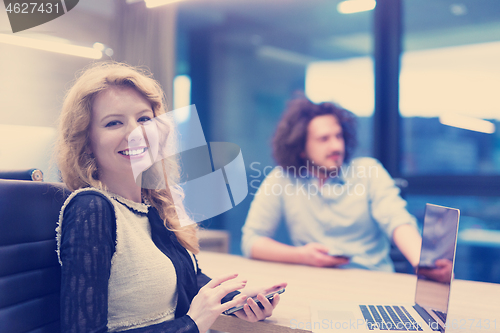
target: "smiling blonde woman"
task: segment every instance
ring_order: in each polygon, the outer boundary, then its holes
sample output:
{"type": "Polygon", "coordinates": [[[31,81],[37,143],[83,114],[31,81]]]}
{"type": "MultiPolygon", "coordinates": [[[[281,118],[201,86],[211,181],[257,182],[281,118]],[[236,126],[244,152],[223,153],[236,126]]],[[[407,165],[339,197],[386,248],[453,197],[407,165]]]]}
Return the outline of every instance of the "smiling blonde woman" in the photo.
{"type": "MultiPolygon", "coordinates": [[[[123,64],[110,62],[96,64],[83,71],[67,94],[63,105],[56,152],[62,179],[73,192],[63,205],[57,230],[58,252],[62,267],[61,318],[62,332],[206,332],[222,312],[234,306],[245,303],[244,308],[234,314],[248,321],[262,320],[271,315],[279,300],[278,294],[270,301],[258,294],[264,308],[236,291],[245,287],[247,281],[235,280],[237,273],[212,280],[201,272],[194,255],[199,251],[195,223],[181,228],[172,195],[167,188],[143,189],[133,173],[131,161],[146,158],[153,146],[139,136],[133,140],[129,137],[133,131],[166,112],[164,95],[159,85],[148,73],[123,64]]],[[[179,169],[174,158],[160,164],[170,181],[178,179],[179,169]]],[[[175,124],[166,122],[166,140],[174,140],[175,124]]]]}

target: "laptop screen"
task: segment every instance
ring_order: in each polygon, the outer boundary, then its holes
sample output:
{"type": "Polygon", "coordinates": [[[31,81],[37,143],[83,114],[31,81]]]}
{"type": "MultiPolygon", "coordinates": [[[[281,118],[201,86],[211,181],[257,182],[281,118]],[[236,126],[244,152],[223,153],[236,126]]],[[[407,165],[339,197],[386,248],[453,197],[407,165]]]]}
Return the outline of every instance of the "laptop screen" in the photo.
{"type": "Polygon", "coordinates": [[[448,305],[451,281],[453,276],[453,270],[457,236],[459,217],[460,213],[458,209],[449,208],[430,204],[426,205],[422,236],[422,245],[419,266],[417,272],[417,281],[415,303],[424,308],[431,314],[437,314],[436,311],[443,313],[446,316],[448,305]]]}

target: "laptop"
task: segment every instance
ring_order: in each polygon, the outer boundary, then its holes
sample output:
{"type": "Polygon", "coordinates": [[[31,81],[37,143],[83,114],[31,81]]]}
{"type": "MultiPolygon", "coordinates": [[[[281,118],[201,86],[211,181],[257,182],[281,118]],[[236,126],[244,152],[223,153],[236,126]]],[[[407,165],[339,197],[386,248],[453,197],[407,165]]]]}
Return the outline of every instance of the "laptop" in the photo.
{"type": "Polygon", "coordinates": [[[416,290],[414,304],[392,304],[380,303],[359,304],[333,303],[329,301],[312,301],[311,306],[311,328],[314,333],[349,331],[364,332],[387,331],[440,332],[445,332],[450,290],[452,280],[459,219],[460,213],[458,209],[451,208],[430,204],[426,204],[423,228],[421,254],[417,274],[416,290]]]}

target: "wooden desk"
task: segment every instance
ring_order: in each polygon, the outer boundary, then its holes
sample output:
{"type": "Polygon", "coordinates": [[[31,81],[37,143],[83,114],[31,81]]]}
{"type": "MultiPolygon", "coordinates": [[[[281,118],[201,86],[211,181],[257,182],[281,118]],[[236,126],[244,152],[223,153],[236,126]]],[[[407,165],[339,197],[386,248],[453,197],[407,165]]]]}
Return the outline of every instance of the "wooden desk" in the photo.
{"type": "MultiPolygon", "coordinates": [[[[216,253],[202,252],[197,256],[202,270],[209,276],[214,277],[238,272],[240,277],[245,278],[251,283],[267,286],[280,282],[288,282],[288,286],[271,318],[257,323],[250,323],[231,316],[221,315],[211,328],[219,331],[244,333],[248,332],[277,333],[286,332],[303,333],[312,331],[291,328],[310,321],[310,301],[317,300],[354,301],[376,303],[384,302],[413,303],[417,276],[404,274],[342,269],[322,268],[275,263],[248,259],[238,256],[216,253]]],[[[447,329],[446,333],[451,332],[471,333],[476,332],[487,333],[500,331],[500,285],[460,280],[455,280],[452,285],[450,305],[448,315],[449,321],[458,315],[462,318],[482,318],[496,321],[496,329],[486,328],[447,329]]]]}

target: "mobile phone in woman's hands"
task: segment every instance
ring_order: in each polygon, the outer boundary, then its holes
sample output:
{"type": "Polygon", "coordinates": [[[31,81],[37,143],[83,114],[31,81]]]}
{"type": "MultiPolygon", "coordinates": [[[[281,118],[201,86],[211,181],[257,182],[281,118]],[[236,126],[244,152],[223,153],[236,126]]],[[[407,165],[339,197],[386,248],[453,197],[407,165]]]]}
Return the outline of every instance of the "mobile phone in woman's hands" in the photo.
{"type": "MultiPolygon", "coordinates": [[[[266,293],[265,298],[269,299],[271,301],[274,295],[277,294],[282,294],[285,290],[285,288],[281,286],[276,286],[275,288],[271,290],[266,293]]],[[[233,307],[223,312],[224,314],[229,315],[233,313],[242,309],[244,309],[243,308],[246,303],[246,302],[239,306],[233,307]]],[[[250,297],[262,308],[261,302],[257,298],[257,296],[253,296],[255,297],[250,297]]]]}

